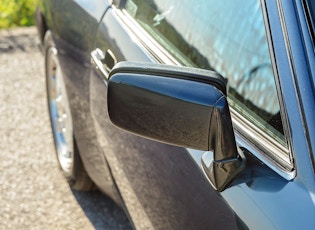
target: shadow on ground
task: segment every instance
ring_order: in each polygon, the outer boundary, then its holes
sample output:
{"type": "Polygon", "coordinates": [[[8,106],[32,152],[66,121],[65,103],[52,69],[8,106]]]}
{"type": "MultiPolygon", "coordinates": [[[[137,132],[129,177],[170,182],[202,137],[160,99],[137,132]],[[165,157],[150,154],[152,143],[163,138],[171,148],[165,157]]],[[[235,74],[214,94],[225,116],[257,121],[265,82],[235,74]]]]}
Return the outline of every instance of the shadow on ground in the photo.
{"type": "Polygon", "coordinates": [[[35,27],[21,28],[10,30],[0,30],[0,98],[2,102],[0,106],[0,210],[0,229],[126,229],[131,229],[128,219],[123,211],[114,202],[99,191],[85,192],[70,191],[69,186],[58,170],[47,110],[47,105],[45,89],[44,66],[44,58],[37,49],[39,44],[35,27]]]}
{"type": "Polygon", "coordinates": [[[108,229],[132,229],[128,219],[123,210],[117,206],[117,204],[105,195],[98,191],[88,192],[79,192],[72,189],[72,192],[78,203],[81,207],[87,217],[95,228],[95,229],[100,230],[105,228],[108,229]]]}

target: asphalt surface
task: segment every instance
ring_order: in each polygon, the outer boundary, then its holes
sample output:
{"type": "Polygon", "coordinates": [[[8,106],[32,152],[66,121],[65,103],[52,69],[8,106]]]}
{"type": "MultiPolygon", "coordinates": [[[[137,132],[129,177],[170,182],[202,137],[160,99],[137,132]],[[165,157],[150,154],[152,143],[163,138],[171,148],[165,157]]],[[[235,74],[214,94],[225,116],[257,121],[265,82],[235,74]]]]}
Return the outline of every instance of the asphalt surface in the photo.
{"type": "Polygon", "coordinates": [[[37,47],[38,41],[35,27],[10,30],[0,30],[0,229],[131,229],[127,218],[121,209],[111,200],[99,192],[93,192],[87,193],[72,191],[69,187],[58,168],[49,121],[46,98],[44,71],[44,58],[37,47]]]}

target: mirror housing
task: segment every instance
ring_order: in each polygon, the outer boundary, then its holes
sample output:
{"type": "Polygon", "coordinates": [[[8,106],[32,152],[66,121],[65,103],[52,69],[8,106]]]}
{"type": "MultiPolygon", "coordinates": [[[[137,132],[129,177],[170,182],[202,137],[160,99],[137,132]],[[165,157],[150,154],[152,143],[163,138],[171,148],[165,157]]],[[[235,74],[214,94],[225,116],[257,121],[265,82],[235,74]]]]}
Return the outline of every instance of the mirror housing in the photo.
{"type": "Polygon", "coordinates": [[[213,151],[213,161],[208,165],[202,161],[203,168],[214,188],[219,191],[224,190],[244,168],[245,158],[238,153],[236,145],[226,94],[226,84],[224,78],[212,71],[191,68],[149,63],[120,62],[116,65],[110,73],[108,87],[108,111],[111,122],[115,125],[125,130],[143,137],[173,145],[208,151],[213,151]]]}

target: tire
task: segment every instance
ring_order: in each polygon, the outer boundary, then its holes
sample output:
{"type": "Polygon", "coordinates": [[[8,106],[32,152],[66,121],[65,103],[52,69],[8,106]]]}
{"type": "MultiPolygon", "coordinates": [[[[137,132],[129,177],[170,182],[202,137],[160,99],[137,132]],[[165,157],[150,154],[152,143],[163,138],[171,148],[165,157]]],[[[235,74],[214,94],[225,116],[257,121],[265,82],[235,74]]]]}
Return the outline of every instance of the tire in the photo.
{"type": "Polygon", "coordinates": [[[43,47],[45,58],[45,68],[47,92],[47,96],[49,112],[56,153],[60,168],[68,182],[71,188],[80,191],[89,191],[94,189],[94,184],[88,175],[81,160],[73,133],[73,126],[71,113],[63,75],[59,62],[57,49],[53,41],[51,32],[47,31],[45,34],[43,47]]]}

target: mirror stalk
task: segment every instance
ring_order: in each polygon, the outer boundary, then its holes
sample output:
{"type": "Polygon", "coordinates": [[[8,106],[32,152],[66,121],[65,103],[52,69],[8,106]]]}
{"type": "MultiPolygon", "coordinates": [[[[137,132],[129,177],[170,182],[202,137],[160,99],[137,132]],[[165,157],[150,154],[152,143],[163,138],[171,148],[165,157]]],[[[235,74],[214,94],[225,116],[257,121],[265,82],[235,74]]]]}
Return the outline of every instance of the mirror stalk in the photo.
{"type": "Polygon", "coordinates": [[[204,159],[202,159],[202,167],[212,185],[214,189],[221,192],[228,187],[245,167],[245,158],[241,151],[237,149],[233,128],[228,105],[226,98],[222,96],[218,101],[212,114],[210,123],[209,140],[209,150],[213,150],[213,159],[210,164],[206,164],[204,159]]]}

